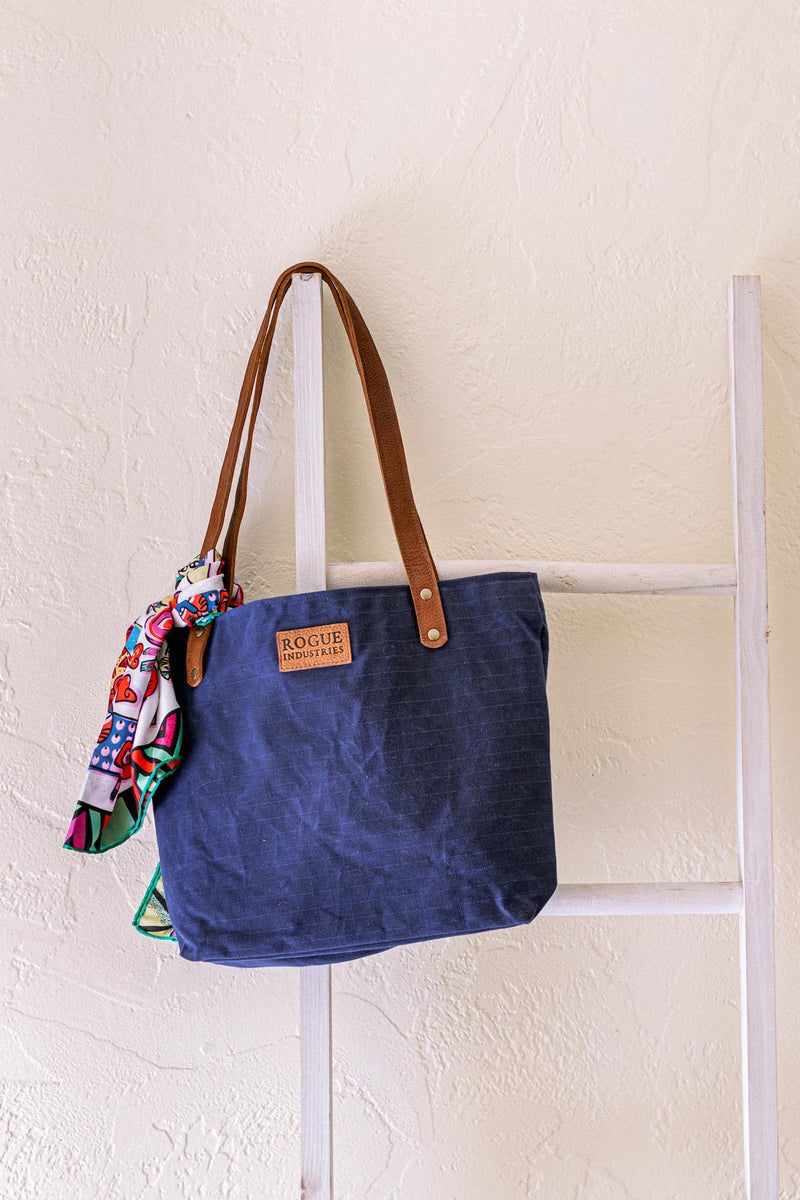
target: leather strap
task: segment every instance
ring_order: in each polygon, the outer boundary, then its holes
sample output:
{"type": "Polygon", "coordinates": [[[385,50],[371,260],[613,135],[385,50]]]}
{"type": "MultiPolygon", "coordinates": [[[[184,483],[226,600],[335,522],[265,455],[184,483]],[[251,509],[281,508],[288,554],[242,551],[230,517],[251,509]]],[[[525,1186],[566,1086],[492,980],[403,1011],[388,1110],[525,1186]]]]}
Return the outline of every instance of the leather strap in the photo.
{"type": "MultiPolygon", "coordinates": [[[[346,330],[362,384],[395,534],[408,577],[422,645],[435,650],[447,642],[447,630],[438,584],[438,575],[413,498],[401,434],[386,372],[362,315],[342,284],[321,264],[306,261],[290,267],[280,275],[272,291],[267,310],[250,355],[203,545],[203,554],[218,544],[230,495],[234,471],[248,410],[251,417],[231,516],[223,549],[226,580],[233,582],[238,536],[244,511],[254,431],[278,315],[295,273],[319,273],[329,288],[346,330]]],[[[187,683],[197,687],[203,676],[203,654],[214,623],[192,631],[187,648],[187,683]]]]}

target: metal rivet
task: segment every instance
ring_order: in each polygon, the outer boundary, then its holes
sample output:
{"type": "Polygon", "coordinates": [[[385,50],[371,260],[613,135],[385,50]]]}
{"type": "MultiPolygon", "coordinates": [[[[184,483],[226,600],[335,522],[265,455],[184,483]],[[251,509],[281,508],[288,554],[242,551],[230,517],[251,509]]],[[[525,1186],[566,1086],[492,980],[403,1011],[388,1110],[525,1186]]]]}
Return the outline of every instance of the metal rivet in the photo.
{"type": "Polygon", "coordinates": [[[196,627],[194,630],[194,636],[198,638],[203,636],[203,627],[196,627]]]}
{"type": "Polygon", "coordinates": [[[192,668],[191,673],[191,679],[192,681],[196,681],[198,676],[198,672],[197,668],[192,668]]]}
{"type": "Polygon", "coordinates": [[[427,636],[429,640],[434,641],[438,640],[440,636],[440,630],[433,628],[428,631],[427,636]]]}
{"type": "Polygon", "coordinates": [[[428,587],[421,589],[420,594],[420,598],[423,600],[428,600],[432,598],[432,591],[428,587]]]}

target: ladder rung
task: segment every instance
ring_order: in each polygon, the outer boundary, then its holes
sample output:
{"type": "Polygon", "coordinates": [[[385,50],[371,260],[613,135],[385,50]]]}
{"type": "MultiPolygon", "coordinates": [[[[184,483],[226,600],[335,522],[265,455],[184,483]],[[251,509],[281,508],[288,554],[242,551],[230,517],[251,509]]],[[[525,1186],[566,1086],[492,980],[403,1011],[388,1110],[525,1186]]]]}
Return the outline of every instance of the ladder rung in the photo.
{"type": "MultiPolygon", "coordinates": [[[[737,579],[736,567],[732,564],[647,564],[560,562],[537,560],[437,560],[440,578],[456,578],[507,570],[532,571],[537,573],[543,591],[554,593],[601,594],[728,595],[736,593],[737,579]]],[[[335,587],[404,583],[407,577],[402,562],[386,562],[329,563],[327,570],[328,587],[335,587]]]]}
{"type": "Polygon", "coordinates": [[[542,911],[542,915],[554,916],[657,915],[739,913],[742,909],[742,885],[739,881],[705,883],[701,882],[671,883],[666,882],[625,884],[559,885],[554,895],[542,911]]]}

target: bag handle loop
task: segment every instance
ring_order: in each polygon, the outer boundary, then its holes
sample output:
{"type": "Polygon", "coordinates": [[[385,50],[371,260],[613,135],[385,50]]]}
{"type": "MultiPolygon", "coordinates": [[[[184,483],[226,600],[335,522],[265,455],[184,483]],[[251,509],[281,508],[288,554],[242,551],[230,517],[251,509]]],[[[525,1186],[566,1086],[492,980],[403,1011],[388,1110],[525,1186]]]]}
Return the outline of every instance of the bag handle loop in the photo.
{"type": "MultiPolygon", "coordinates": [[[[396,538],[409,581],[421,643],[432,650],[446,644],[448,634],[438,584],[438,575],[413,497],[399,425],[386,373],[374,342],[356,305],[339,280],[321,264],[303,261],[287,269],[278,277],[249,359],[203,545],[202,554],[216,546],[221,533],[248,409],[251,417],[232,512],[223,549],[226,579],[232,585],[239,531],[245,507],[253,436],[278,315],[296,273],[318,273],[329,288],[347,334],[361,380],[396,538]]],[[[196,687],[202,679],[202,661],[212,624],[196,629],[187,648],[187,683],[196,687]]]]}

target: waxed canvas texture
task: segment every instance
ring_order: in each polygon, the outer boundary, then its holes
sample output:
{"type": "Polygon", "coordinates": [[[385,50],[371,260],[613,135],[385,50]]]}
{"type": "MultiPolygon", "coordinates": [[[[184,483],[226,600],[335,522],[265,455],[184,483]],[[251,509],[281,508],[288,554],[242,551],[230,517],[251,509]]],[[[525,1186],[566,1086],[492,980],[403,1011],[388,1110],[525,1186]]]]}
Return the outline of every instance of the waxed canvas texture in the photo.
{"type": "Polygon", "coordinates": [[[548,632],[537,576],[523,571],[439,581],[450,640],[435,651],[421,644],[408,585],[347,588],[258,600],[227,611],[215,620],[206,653],[204,680],[195,690],[183,679],[188,630],[169,634],[169,650],[186,731],[182,766],[156,791],[153,806],[166,900],[183,958],[244,967],[321,964],[361,957],[400,944],[518,925],[533,920],[556,888],[546,684],[548,632]],[[353,662],[286,673],[279,672],[275,631],[344,621],[349,625],[353,662]]]}

